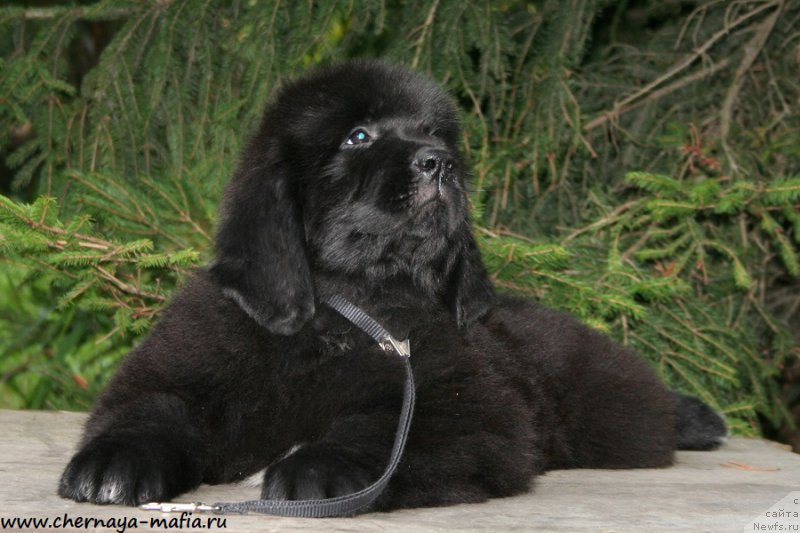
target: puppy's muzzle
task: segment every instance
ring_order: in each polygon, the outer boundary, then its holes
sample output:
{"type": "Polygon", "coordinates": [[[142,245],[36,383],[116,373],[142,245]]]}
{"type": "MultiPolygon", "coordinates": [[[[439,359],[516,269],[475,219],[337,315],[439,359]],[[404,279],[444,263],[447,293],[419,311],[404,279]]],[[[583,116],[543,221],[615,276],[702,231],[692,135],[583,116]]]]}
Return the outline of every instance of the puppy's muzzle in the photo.
{"type": "Polygon", "coordinates": [[[454,166],[454,162],[448,151],[442,149],[429,147],[425,147],[418,150],[413,158],[411,166],[416,175],[425,182],[437,184],[438,187],[451,176],[454,166]]]}

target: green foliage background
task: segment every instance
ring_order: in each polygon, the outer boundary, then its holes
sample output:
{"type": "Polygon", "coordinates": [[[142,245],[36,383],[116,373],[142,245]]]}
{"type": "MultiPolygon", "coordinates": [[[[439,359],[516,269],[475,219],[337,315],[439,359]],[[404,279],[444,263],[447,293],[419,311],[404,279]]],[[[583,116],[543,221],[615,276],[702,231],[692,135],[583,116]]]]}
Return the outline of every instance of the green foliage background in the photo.
{"type": "Polygon", "coordinates": [[[696,394],[726,413],[735,431],[750,434],[764,430],[791,440],[800,409],[799,278],[800,219],[799,0],[726,1],[537,0],[229,1],[134,1],[1,8],[0,22],[0,149],[4,160],[0,210],[0,405],[8,407],[86,409],[131,344],[143,335],[189,270],[208,261],[219,196],[243,143],[276,86],[315,64],[373,55],[409,65],[442,81],[460,105],[465,127],[463,145],[473,165],[475,219],[486,261],[499,287],[529,294],[549,305],[565,309],[640,351],[672,387],[696,394]]]}

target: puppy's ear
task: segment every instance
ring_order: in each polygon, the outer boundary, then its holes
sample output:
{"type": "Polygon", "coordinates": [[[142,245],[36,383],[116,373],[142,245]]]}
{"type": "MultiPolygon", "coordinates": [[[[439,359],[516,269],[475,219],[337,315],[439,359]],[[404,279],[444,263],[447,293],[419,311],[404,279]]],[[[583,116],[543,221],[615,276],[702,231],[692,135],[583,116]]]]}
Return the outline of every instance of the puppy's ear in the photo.
{"type": "Polygon", "coordinates": [[[211,275],[221,286],[225,295],[231,298],[254,320],[273,333],[284,335],[295,334],[314,314],[314,291],[305,250],[305,240],[296,184],[290,178],[288,165],[282,161],[279,146],[261,133],[248,146],[238,169],[226,190],[221,209],[221,217],[215,243],[216,260],[210,269],[211,275]]]}
{"type": "Polygon", "coordinates": [[[467,328],[482,317],[494,303],[496,298],[494,291],[481,258],[480,253],[473,236],[467,227],[462,233],[460,252],[451,273],[445,300],[455,315],[459,328],[467,328]]]}

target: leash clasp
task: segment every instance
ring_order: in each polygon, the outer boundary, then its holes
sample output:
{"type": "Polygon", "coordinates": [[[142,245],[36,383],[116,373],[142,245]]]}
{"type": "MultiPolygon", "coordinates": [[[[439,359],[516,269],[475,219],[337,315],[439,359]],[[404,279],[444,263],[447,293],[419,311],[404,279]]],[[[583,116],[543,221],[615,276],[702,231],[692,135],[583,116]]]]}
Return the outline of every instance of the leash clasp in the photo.
{"type": "Polygon", "coordinates": [[[198,512],[217,512],[221,510],[220,506],[209,505],[199,502],[182,503],[178,502],[167,502],[163,503],[159,502],[151,502],[139,506],[139,509],[149,511],[159,511],[163,513],[198,512]]]}
{"type": "Polygon", "coordinates": [[[388,333],[380,339],[379,344],[383,350],[389,352],[393,351],[399,355],[405,357],[410,357],[410,343],[409,338],[403,341],[399,341],[388,333]]]}

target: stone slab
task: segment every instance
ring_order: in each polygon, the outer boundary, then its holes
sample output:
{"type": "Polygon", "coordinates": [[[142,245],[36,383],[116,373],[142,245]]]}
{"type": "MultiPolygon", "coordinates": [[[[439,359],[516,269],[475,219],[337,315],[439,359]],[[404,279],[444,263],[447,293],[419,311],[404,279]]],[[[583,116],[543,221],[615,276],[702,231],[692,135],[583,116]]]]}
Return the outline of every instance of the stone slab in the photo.
{"type": "MultiPolygon", "coordinates": [[[[770,531],[769,525],[781,524],[784,531],[800,531],[800,520],[789,515],[800,510],[800,492],[781,503],[792,491],[800,491],[800,456],[772,442],[756,439],[732,438],[716,452],[678,452],[676,466],[664,469],[552,471],[537,479],[530,494],[477,504],[370,514],[340,519],[303,519],[256,516],[225,516],[225,524],[205,522],[210,515],[192,514],[202,529],[178,522],[181,516],[141,511],[129,507],[80,504],[58,498],[55,490],[60,473],[73,452],[87,415],[80,413],[0,410],[0,516],[3,520],[33,518],[49,521],[38,526],[6,523],[6,530],[127,531],[148,530],[151,518],[167,518],[167,523],[154,523],[156,530],[251,532],[272,531],[397,531],[420,532],[453,531],[593,531],[608,532],[669,531],[770,531]],[[56,528],[66,517],[72,520],[71,527],[56,528]],[[111,518],[118,520],[114,527],[107,527],[111,518]],[[775,504],[779,504],[770,516],[766,514],[775,504]]],[[[239,485],[203,486],[179,499],[183,501],[232,501],[258,498],[258,488],[239,485]]]]}

